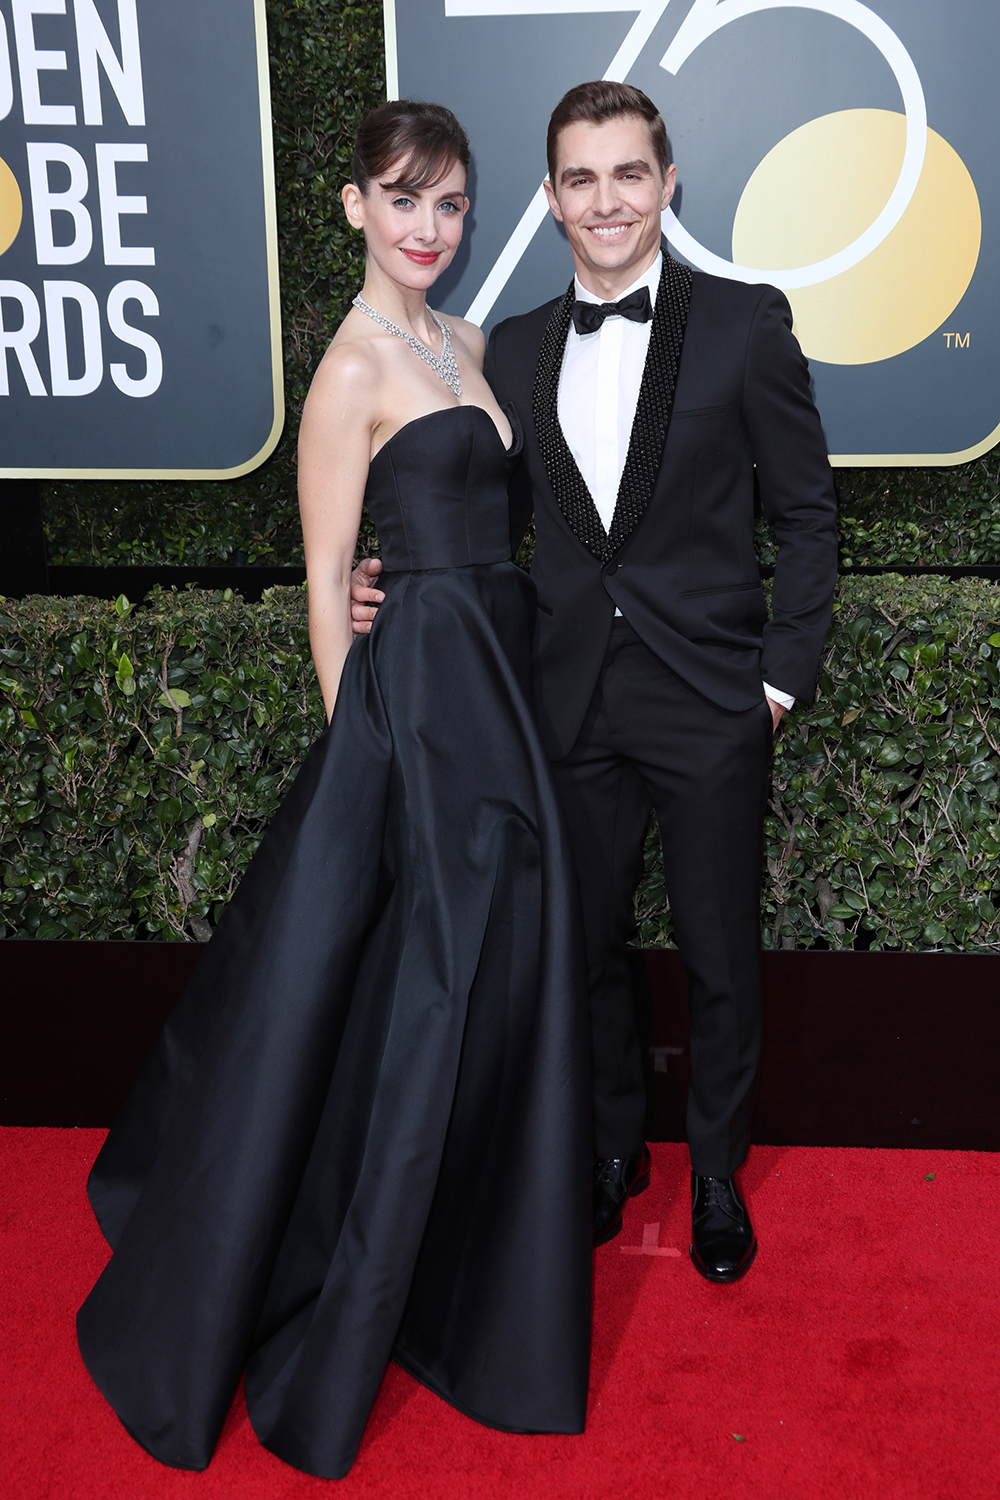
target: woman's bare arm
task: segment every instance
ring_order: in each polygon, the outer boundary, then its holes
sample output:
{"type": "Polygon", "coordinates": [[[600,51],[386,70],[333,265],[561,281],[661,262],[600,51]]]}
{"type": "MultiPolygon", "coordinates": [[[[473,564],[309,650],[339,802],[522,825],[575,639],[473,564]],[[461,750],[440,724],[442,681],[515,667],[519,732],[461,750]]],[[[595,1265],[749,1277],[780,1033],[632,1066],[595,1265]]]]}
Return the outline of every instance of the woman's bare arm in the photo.
{"type": "Polygon", "coordinates": [[[328,720],[332,715],[344,662],[353,639],[350,602],[351,574],[370,459],[371,436],[378,419],[375,399],[379,384],[376,360],[362,343],[352,342],[329,349],[315,376],[304,407],[298,446],[298,487],[308,582],[310,643],[328,720]]]}

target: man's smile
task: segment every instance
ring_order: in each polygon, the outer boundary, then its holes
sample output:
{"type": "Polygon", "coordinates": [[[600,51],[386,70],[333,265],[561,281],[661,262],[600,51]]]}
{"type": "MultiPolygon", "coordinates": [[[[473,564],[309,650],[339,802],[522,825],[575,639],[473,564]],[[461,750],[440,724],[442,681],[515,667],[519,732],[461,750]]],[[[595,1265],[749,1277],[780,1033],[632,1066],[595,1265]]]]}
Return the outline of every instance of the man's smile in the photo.
{"type": "Polygon", "coordinates": [[[621,237],[632,227],[633,223],[619,223],[612,225],[590,225],[586,226],[589,232],[604,240],[609,240],[621,237]]]}

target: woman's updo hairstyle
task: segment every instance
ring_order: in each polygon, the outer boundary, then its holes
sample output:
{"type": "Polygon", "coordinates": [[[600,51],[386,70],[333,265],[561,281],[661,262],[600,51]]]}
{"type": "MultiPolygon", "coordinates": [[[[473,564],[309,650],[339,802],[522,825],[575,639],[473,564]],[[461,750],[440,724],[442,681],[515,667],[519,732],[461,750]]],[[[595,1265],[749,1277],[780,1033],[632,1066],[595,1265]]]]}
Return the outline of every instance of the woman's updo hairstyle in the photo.
{"type": "Polygon", "coordinates": [[[363,118],[357,134],[352,161],[351,180],[362,194],[366,194],[372,181],[381,181],[391,167],[397,167],[394,181],[383,184],[392,189],[417,191],[434,185],[442,180],[456,161],[468,170],[470,154],[466,133],[452,112],[443,106],[416,100],[393,100],[377,108],[363,118]]]}

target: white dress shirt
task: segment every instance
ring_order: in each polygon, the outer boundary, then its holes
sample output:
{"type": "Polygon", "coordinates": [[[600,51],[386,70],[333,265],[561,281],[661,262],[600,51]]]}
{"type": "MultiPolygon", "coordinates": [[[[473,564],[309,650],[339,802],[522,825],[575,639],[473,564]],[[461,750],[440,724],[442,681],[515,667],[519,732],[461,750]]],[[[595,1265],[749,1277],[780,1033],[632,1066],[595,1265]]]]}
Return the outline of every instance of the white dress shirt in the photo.
{"type": "MultiPolygon", "coordinates": [[[[607,318],[596,333],[579,334],[571,323],[563,356],[558,393],[558,417],[565,439],[592,497],[606,532],[610,532],[631,435],[652,326],[616,316],[607,318]]],[[[658,254],[652,266],[614,300],[620,300],[646,285],[655,310],[663,256],[658,254]]],[[[794,706],[795,698],[764,684],[765,694],[786,708],[794,706]]],[[[575,279],[576,299],[598,305],[603,301],[575,279]]]]}

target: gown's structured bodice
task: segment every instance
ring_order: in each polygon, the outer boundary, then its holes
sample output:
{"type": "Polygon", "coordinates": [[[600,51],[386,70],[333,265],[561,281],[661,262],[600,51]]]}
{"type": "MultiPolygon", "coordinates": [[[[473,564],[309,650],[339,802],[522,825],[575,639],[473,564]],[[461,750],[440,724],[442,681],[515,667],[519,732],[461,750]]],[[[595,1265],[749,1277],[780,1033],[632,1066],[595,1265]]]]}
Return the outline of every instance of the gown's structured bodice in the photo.
{"type": "Polygon", "coordinates": [[[513,408],[507,411],[514,436],[511,450],[505,450],[494,421],[480,406],[443,408],[407,423],[379,450],[371,463],[365,499],[379,535],[384,566],[389,571],[414,571],[496,563],[510,560],[507,482],[522,445],[513,408]]]}

